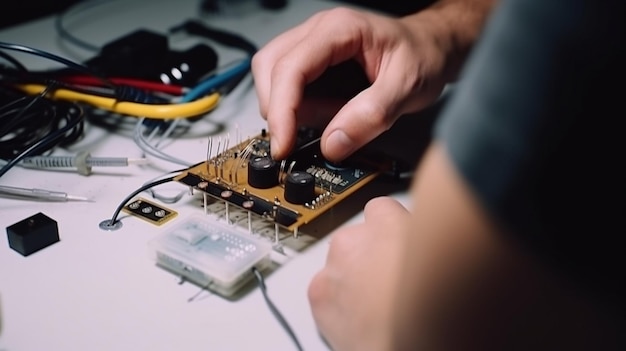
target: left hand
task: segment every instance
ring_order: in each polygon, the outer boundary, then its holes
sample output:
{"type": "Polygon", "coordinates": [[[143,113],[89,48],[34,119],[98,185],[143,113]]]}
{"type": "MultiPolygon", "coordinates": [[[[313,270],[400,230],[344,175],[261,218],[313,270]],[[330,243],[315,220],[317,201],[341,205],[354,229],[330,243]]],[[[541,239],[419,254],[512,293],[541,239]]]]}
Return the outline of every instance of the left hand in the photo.
{"type": "Polygon", "coordinates": [[[378,197],[369,201],[364,208],[364,223],[340,229],[332,235],[325,268],[315,275],[309,286],[308,295],[313,315],[320,332],[333,350],[382,350],[389,349],[392,341],[394,294],[398,287],[402,264],[403,243],[409,227],[410,214],[399,202],[389,197],[378,197]]]}

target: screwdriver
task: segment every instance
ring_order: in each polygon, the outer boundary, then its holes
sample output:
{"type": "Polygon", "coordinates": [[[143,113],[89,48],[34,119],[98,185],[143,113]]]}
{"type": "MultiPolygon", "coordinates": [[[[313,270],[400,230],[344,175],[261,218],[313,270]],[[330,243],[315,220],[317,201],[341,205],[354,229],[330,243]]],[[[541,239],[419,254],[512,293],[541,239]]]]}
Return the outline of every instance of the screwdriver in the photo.
{"type": "Polygon", "coordinates": [[[47,190],[46,189],[30,188],[25,188],[8,186],[0,185],[0,196],[5,195],[9,195],[13,197],[20,197],[51,201],[58,201],[62,202],[67,201],[90,201],[88,198],[79,196],[70,195],[64,192],[47,190]]]}

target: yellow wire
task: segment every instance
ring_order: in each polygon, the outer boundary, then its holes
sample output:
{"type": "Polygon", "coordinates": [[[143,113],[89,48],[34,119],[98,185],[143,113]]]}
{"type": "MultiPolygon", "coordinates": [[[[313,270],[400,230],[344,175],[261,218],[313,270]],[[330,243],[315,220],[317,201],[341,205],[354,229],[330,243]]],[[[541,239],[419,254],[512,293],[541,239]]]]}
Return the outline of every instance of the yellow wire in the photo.
{"type": "MultiPolygon", "coordinates": [[[[156,119],[174,119],[192,117],[208,112],[215,108],[220,100],[220,93],[214,93],[202,98],[186,103],[160,104],[146,104],[123,101],[117,101],[116,99],[87,94],[65,89],[57,89],[47,94],[48,98],[81,102],[119,114],[127,115],[137,117],[144,117],[156,119]]],[[[39,94],[46,88],[44,85],[32,84],[25,84],[16,86],[26,93],[32,95],[39,94]]]]}

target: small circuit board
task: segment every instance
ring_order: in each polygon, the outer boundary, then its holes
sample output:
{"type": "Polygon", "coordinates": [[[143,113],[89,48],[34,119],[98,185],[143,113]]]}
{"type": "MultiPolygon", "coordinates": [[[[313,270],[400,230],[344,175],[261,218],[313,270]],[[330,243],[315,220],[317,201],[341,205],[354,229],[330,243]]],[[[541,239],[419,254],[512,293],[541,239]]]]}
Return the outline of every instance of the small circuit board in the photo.
{"type": "Polygon", "coordinates": [[[213,198],[235,206],[263,217],[279,226],[295,233],[300,226],[308,223],[374,179],[389,168],[388,161],[367,155],[355,154],[339,164],[334,164],[324,159],[320,150],[320,132],[312,129],[300,129],[294,150],[287,159],[279,161],[273,160],[270,155],[270,135],[264,130],[256,136],[237,143],[232,147],[227,147],[228,141],[220,141],[214,151],[210,141],[207,153],[207,160],[187,170],[174,179],[213,198]]]}
{"type": "Polygon", "coordinates": [[[178,212],[164,207],[156,203],[143,198],[138,198],[124,206],[123,211],[132,215],[140,218],[148,222],[159,226],[167,222],[177,216],[178,212]]]}

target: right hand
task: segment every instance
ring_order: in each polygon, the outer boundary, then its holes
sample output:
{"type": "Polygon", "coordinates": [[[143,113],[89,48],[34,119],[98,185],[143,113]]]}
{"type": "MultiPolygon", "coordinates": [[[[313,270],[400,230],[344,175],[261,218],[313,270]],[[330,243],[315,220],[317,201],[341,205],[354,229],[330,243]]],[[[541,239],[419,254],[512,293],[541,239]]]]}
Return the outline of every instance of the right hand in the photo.
{"type": "Polygon", "coordinates": [[[259,101],[260,113],[267,121],[271,136],[271,152],[275,159],[285,159],[295,144],[297,127],[315,118],[313,109],[306,110],[303,93],[305,87],[332,66],[351,59],[356,60],[362,67],[371,84],[344,104],[337,106],[329,116],[331,120],[315,121],[320,124],[328,123],[321,137],[321,152],[329,161],[341,161],[392,126],[400,115],[420,110],[435,101],[439,96],[448,79],[445,73],[451,43],[438,39],[437,34],[442,27],[433,17],[416,15],[400,19],[346,8],[336,8],[318,13],[306,21],[274,38],[253,57],[252,70],[259,101]]]}
{"type": "Polygon", "coordinates": [[[406,244],[409,236],[414,235],[410,229],[411,214],[401,203],[390,197],[382,196],[371,200],[364,207],[364,222],[353,225],[340,227],[332,234],[324,267],[316,273],[310,283],[307,294],[316,326],[323,337],[333,350],[388,350],[393,341],[396,316],[394,316],[397,288],[403,286],[403,280],[406,244]]]}

